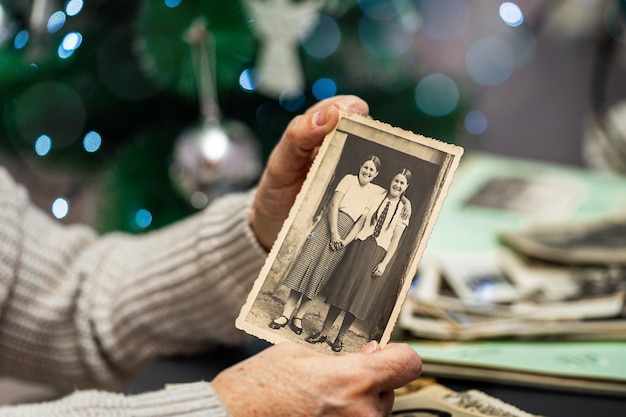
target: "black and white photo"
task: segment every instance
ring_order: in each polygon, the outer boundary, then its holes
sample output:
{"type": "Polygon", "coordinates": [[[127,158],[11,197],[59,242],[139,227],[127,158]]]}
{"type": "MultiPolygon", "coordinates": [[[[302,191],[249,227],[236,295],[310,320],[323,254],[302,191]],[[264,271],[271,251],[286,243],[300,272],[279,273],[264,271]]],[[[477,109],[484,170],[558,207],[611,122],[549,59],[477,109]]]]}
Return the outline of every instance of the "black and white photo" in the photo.
{"type": "Polygon", "coordinates": [[[237,327],[274,344],[282,340],[291,340],[319,351],[336,354],[357,351],[371,340],[376,340],[383,345],[388,341],[429,236],[463,151],[460,147],[416,134],[361,116],[344,114],[333,132],[327,136],[322,145],[299,195],[237,320],[237,327]]]}

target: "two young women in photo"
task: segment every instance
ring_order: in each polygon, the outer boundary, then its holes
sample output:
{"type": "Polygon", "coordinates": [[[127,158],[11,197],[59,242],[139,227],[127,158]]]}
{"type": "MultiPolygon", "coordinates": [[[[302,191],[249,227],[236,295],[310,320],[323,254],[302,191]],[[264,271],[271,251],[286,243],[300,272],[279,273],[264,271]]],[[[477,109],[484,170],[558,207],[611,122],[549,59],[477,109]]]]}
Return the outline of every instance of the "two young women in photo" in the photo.
{"type": "Polygon", "coordinates": [[[403,197],[411,179],[411,172],[405,168],[396,173],[387,190],[371,182],[380,172],[381,162],[378,157],[371,155],[360,165],[358,175],[349,174],[343,177],[335,189],[325,215],[315,226],[303,245],[299,257],[295,260],[283,282],[290,292],[281,315],[269,323],[270,328],[279,329],[288,324],[292,331],[298,335],[302,334],[302,320],[308,303],[324,290],[329,310],[321,330],[309,336],[306,340],[311,343],[328,342],[336,353],[343,349],[345,336],[356,318],[363,319],[372,305],[372,300],[385,278],[384,274],[397,249],[399,240],[408,224],[411,209],[409,200],[403,197]],[[345,314],[338,335],[332,343],[327,339],[331,327],[343,310],[345,314]]]}
{"type": "Polygon", "coordinates": [[[298,335],[302,333],[302,319],[309,301],[315,298],[323,288],[341,260],[343,255],[345,245],[350,242],[346,239],[351,232],[358,232],[362,228],[375,196],[383,194],[385,190],[371,181],[380,173],[381,161],[376,155],[370,155],[361,163],[357,175],[347,174],[340,181],[333,192],[329,204],[322,217],[315,225],[304,243],[299,256],[294,262],[282,283],[291,290],[280,317],[270,322],[269,326],[274,329],[279,329],[289,323],[292,330],[298,335]]]}

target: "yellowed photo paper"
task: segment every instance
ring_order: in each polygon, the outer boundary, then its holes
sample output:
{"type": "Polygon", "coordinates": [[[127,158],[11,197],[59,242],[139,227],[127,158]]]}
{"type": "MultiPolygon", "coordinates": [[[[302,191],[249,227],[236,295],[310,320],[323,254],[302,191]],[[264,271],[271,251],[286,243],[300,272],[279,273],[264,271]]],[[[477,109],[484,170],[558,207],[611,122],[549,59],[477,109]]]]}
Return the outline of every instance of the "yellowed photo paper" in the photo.
{"type": "Polygon", "coordinates": [[[388,342],[402,305],[417,271],[417,267],[463,152],[458,146],[422,136],[359,115],[342,114],[336,129],[326,137],[290,213],[236,322],[237,327],[252,335],[273,343],[290,340],[324,353],[339,354],[357,351],[371,340],[377,340],[383,345],[388,342]]]}

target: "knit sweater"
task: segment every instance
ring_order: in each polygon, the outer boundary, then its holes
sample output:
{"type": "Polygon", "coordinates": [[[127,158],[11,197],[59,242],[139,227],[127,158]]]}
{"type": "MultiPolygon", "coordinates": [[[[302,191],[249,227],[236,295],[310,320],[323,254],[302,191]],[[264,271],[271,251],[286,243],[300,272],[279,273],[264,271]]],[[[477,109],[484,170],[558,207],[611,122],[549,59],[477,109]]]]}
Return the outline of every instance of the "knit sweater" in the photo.
{"type": "Polygon", "coordinates": [[[0,167],[0,374],[43,383],[56,387],[68,395],[57,401],[43,404],[0,407],[0,416],[55,416],[78,415],[121,416],[228,416],[209,383],[182,384],[170,389],[133,396],[112,393],[159,356],[194,353],[216,345],[232,345],[241,343],[250,337],[234,327],[234,321],[266,257],[266,252],[258,245],[247,219],[254,192],[229,195],[217,200],[202,212],[165,228],[141,235],[115,233],[99,236],[86,225],[62,225],[32,204],[25,189],[14,182],[5,170],[0,167]]]}

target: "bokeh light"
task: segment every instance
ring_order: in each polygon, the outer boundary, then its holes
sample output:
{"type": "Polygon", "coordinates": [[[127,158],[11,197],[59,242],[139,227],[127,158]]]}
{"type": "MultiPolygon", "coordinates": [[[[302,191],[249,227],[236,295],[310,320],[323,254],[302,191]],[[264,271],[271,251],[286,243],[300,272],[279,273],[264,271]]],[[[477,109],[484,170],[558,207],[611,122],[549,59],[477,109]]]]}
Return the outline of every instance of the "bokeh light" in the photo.
{"type": "Polygon", "coordinates": [[[77,48],[81,45],[82,41],[82,35],[78,32],[69,32],[63,39],[58,49],[58,56],[61,58],[67,58],[72,55],[77,48]]]}
{"type": "Polygon", "coordinates": [[[68,212],[69,214],[70,205],[68,200],[62,197],[59,197],[54,200],[52,204],[51,211],[54,217],[58,219],[61,219],[67,216],[68,212]]]}
{"type": "Polygon", "coordinates": [[[83,146],[86,151],[90,153],[95,152],[100,149],[102,143],[102,139],[100,134],[94,131],[90,131],[84,136],[83,141],[83,146]]]}
{"type": "Polygon", "coordinates": [[[312,88],[312,92],[315,98],[319,100],[323,100],[327,98],[332,97],[337,94],[337,88],[336,84],[332,79],[328,78],[320,78],[313,83],[312,88]]]}
{"type": "Polygon", "coordinates": [[[200,149],[202,154],[208,161],[217,162],[222,160],[228,151],[229,145],[229,139],[224,130],[217,126],[203,130],[200,140],[200,149]]]}
{"type": "Polygon", "coordinates": [[[57,54],[60,58],[65,59],[69,58],[74,52],[73,50],[68,51],[63,48],[62,45],[59,45],[57,52],[57,54]]]}
{"type": "Polygon", "coordinates": [[[78,32],[69,32],[64,38],[62,42],[62,45],[64,49],[69,51],[77,49],[81,44],[82,42],[82,35],[78,32]]]}
{"type": "Polygon", "coordinates": [[[34,147],[35,153],[40,156],[44,156],[48,154],[52,147],[52,141],[50,137],[46,135],[41,135],[35,140],[34,147]]]}
{"type": "Polygon", "coordinates": [[[416,36],[417,27],[408,25],[404,25],[399,17],[392,20],[383,20],[371,19],[367,15],[363,15],[360,20],[358,28],[359,38],[364,48],[372,55],[379,58],[395,58],[407,52],[412,45],[416,36]]]}
{"type": "Polygon", "coordinates": [[[471,18],[469,7],[465,0],[425,0],[420,2],[420,11],[422,15],[423,23],[422,31],[431,38],[438,40],[448,41],[457,38],[465,32],[469,24],[471,18]]]}
{"type": "Polygon", "coordinates": [[[497,85],[507,80],[511,75],[516,65],[515,58],[511,47],[501,39],[493,37],[488,37],[477,40],[473,43],[468,50],[466,56],[466,69],[473,80],[479,84],[489,86],[497,85]]]}
{"type": "Polygon", "coordinates": [[[209,198],[208,197],[204,192],[200,191],[196,191],[194,192],[193,192],[190,198],[190,202],[192,206],[196,209],[201,209],[207,206],[209,202],[209,198]]]}
{"type": "Polygon", "coordinates": [[[20,30],[16,35],[13,42],[15,49],[21,49],[25,47],[28,42],[30,35],[29,37],[29,32],[26,30],[20,30]]]}
{"type": "Polygon", "coordinates": [[[240,73],[239,80],[239,85],[241,89],[247,92],[252,92],[256,91],[258,85],[260,80],[260,76],[258,71],[254,68],[247,68],[240,73]]]}
{"type": "MultiPolygon", "coordinates": [[[[337,51],[341,43],[342,37],[341,31],[337,22],[330,16],[323,14],[315,14],[306,18],[306,20],[315,20],[312,31],[304,30],[300,35],[300,42],[303,49],[307,54],[316,59],[322,59],[328,57],[337,51]]],[[[309,27],[310,22],[304,22],[303,27],[309,27]]]]}
{"type": "Polygon", "coordinates": [[[454,111],[459,102],[460,96],[460,92],[456,82],[450,77],[441,73],[432,73],[422,78],[416,86],[414,96],[417,107],[426,114],[433,116],[444,116],[454,111]]]}
{"type": "Polygon", "coordinates": [[[283,91],[279,96],[279,102],[282,107],[286,110],[292,112],[297,112],[301,110],[305,104],[306,98],[303,92],[300,89],[294,88],[287,90],[283,91]]]}
{"type": "Polygon", "coordinates": [[[49,33],[55,33],[61,29],[64,25],[66,21],[66,14],[62,11],[55,11],[49,18],[46,26],[49,33]]]}
{"type": "Polygon", "coordinates": [[[181,4],[182,0],[165,0],[164,2],[167,7],[172,8],[178,7],[181,4]]]}
{"type": "Polygon", "coordinates": [[[524,21],[524,16],[522,11],[518,5],[512,2],[505,2],[500,5],[499,10],[499,14],[504,23],[512,27],[516,27],[521,25],[524,21]]]}
{"type": "Polygon", "coordinates": [[[80,13],[84,5],[84,4],[83,0],[68,0],[65,7],[65,13],[69,16],[75,16],[80,13]]]}
{"type": "Polygon", "coordinates": [[[143,229],[148,227],[152,222],[152,216],[151,212],[145,209],[139,209],[135,214],[135,223],[138,227],[143,229]]]}
{"type": "Polygon", "coordinates": [[[486,131],[488,124],[487,118],[484,113],[478,110],[470,110],[466,115],[464,121],[464,125],[466,129],[469,133],[477,135],[482,133],[486,131]]]}
{"type": "Polygon", "coordinates": [[[257,108],[255,114],[257,122],[262,123],[266,123],[271,119],[272,109],[272,104],[268,102],[267,102],[260,104],[257,108]]]}

